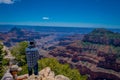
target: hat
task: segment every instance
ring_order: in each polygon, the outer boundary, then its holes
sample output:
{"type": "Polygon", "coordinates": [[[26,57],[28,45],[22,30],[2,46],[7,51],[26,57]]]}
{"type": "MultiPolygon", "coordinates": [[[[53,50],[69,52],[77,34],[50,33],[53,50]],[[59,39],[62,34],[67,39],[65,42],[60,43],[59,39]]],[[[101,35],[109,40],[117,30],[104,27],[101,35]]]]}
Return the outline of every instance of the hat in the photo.
{"type": "Polygon", "coordinates": [[[17,66],[19,65],[13,65],[10,67],[10,71],[21,71],[23,69],[20,67],[17,66]]]}
{"type": "Polygon", "coordinates": [[[36,43],[35,40],[30,40],[29,42],[29,46],[35,46],[36,43]]]}

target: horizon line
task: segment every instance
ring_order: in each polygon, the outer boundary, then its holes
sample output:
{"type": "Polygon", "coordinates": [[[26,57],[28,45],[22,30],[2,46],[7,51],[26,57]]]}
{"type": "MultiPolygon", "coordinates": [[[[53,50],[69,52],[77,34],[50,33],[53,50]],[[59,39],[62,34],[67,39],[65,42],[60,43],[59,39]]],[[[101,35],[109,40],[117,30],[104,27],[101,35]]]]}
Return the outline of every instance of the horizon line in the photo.
{"type": "Polygon", "coordinates": [[[56,24],[52,23],[54,24],[47,24],[49,23],[45,24],[46,23],[42,24],[38,23],[40,24],[20,24],[16,23],[18,24],[12,23],[0,23],[0,25],[4,25],[17,26],[37,26],[50,27],[67,27],[80,28],[104,28],[108,29],[106,28],[113,29],[120,29],[120,26],[116,25],[105,25],[91,24],[80,24],[82,23],[78,24],[70,24],[72,23],[68,24],[65,24],[61,23],[60,25],[56,24]],[[80,25],[81,25],[81,26],[80,27],[80,25]],[[91,26],[90,27],[90,25],[91,25],[91,26]]]}

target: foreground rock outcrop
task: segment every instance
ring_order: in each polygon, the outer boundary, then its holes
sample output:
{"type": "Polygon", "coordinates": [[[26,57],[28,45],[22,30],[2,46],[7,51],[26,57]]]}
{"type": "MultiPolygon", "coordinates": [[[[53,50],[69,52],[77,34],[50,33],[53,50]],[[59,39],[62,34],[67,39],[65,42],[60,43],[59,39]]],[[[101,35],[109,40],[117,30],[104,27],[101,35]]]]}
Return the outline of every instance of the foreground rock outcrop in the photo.
{"type": "Polygon", "coordinates": [[[28,78],[22,80],[28,80],[28,79],[29,78],[29,80],[67,80],[71,80],[69,78],[63,75],[55,75],[55,73],[49,68],[51,67],[47,67],[45,68],[39,72],[39,75],[37,79],[35,77],[35,75],[33,75],[29,77],[28,77],[28,76],[28,74],[22,75],[17,77],[19,78],[27,76],[27,77],[28,78]]]}

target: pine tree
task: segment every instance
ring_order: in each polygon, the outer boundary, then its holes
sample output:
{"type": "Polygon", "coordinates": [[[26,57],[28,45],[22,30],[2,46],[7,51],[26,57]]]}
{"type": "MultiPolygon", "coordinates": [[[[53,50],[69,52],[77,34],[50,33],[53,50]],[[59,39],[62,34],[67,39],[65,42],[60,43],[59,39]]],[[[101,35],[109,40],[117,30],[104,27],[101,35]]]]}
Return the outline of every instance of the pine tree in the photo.
{"type": "Polygon", "coordinates": [[[0,80],[2,78],[3,74],[3,64],[2,63],[3,57],[2,53],[3,55],[2,47],[3,49],[3,45],[0,44],[0,80]]]}

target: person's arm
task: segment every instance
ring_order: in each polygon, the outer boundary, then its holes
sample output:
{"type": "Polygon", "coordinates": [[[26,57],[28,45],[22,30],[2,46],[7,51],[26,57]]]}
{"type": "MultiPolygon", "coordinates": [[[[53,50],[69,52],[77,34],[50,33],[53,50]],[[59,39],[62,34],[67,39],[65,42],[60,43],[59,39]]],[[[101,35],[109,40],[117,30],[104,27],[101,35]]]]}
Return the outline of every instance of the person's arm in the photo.
{"type": "Polygon", "coordinates": [[[37,54],[36,52],[37,56],[37,59],[39,59],[40,54],[39,53],[39,49],[37,47],[37,54]]]}

